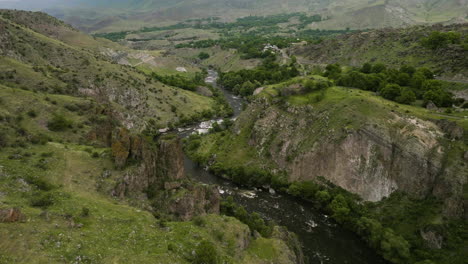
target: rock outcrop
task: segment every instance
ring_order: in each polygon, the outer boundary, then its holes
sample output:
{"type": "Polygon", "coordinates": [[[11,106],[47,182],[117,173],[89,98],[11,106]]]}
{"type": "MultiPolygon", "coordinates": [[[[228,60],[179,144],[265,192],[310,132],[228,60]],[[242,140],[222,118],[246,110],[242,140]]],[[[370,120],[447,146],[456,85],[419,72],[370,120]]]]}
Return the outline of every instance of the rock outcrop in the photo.
{"type": "Polygon", "coordinates": [[[190,182],[185,173],[184,166],[184,156],[180,139],[176,138],[160,139],[154,142],[140,136],[131,135],[126,129],[121,128],[114,133],[112,147],[112,153],[114,158],[115,164],[118,168],[123,168],[131,161],[138,163],[125,171],[124,176],[119,180],[114,189],[112,194],[116,197],[123,198],[130,196],[136,196],[146,193],[149,198],[154,200],[154,204],[158,210],[174,215],[179,219],[184,220],[190,220],[193,216],[211,213],[219,213],[220,201],[219,193],[216,187],[199,185],[190,182]]]}
{"type": "Polygon", "coordinates": [[[20,222],[25,220],[25,216],[22,213],[20,209],[16,208],[12,208],[8,209],[0,209],[0,223],[7,223],[20,222]]]}
{"type": "MultiPolygon", "coordinates": [[[[349,109],[336,112],[329,107],[325,109],[314,109],[311,105],[297,106],[258,98],[239,118],[234,127],[234,132],[238,134],[246,130],[250,131],[247,143],[256,150],[260,159],[269,159],[262,164],[269,164],[272,160],[276,168],[267,167],[265,169],[286,171],[291,182],[312,180],[322,177],[343,188],[360,196],[366,201],[379,201],[397,190],[402,191],[416,198],[423,198],[433,194],[445,202],[445,216],[463,216],[463,186],[466,182],[466,164],[447,157],[453,154],[456,147],[452,147],[449,141],[463,138],[463,129],[452,122],[444,121],[432,122],[394,111],[382,112],[374,114],[356,112],[345,105],[349,109]]],[[[365,104],[369,102],[358,100],[357,104],[365,104]]],[[[464,158],[461,152],[459,161],[464,158]]]]}

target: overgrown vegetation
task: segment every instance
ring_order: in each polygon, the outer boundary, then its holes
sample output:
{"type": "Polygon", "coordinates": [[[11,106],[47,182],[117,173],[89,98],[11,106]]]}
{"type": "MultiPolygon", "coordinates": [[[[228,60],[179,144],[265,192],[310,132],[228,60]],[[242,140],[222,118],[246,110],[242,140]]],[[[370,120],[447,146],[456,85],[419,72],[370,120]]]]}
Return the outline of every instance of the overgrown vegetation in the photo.
{"type": "Polygon", "coordinates": [[[421,41],[422,45],[428,48],[435,50],[440,48],[444,48],[451,44],[460,44],[461,42],[461,34],[457,32],[445,32],[433,31],[427,38],[423,38],[421,41]]]}
{"type": "Polygon", "coordinates": [[[263,236],[263,237],[267,238],[271,237],[273,230],[274,226],[272,222],[266,222],[262,219],[258,213],[254,213],[250,214],[245,210],[245,208],[236,204],[231,196],[230,196],[221,203],[221,213],[226,214],[224,215],[232,216],[238,219],[242,222],[248,225],[252,232],[257,232],[263,236]]]}
{"type": "MultiPolygon", "coordinates": [[[[417,68],[403,64],[400,69],[388,68],[382,64],[376,64],[366,63],[359,69],[354,69],[344,72],[339,64],[332,64],[327,66],[323,75],[335,80],[338,85],[348,87],[352,87],[377,92],[385,98],[394,101],[405,104],[412,104],[418,99],[423,100],[423,105],[427,105],[430,101],[439,107],[451,107],[455,101],[452,94],[443,87],[443,81],[434,80],[434,74],[428,68],[417,68]]],[[[456,103],[462,105],[462,101],[456,103]]]]}
{"type": "Polygon", "coordinates": [[[255,89],[261,86],[271,84],[278,83],[289,79],[298,76],[299,72],[294,63],[287,65],[281,65],[275,62],[275,56],[267,56],[264,60],[261,66],[251,70],[246,69],[235,72],[229,72],[220,74],[219,84],[223,85],[227,89],[235,93],[244,96],[252,95],[255,89]]]}

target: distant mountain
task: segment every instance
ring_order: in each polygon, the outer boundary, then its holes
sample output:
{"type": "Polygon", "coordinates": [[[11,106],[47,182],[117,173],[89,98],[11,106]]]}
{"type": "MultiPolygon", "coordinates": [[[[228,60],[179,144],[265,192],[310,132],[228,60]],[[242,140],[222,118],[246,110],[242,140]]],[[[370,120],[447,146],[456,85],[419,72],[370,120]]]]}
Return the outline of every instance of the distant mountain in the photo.
{"type": "Polygon", "coordinates": [[[350,0],[346,1],[336,0],[197,0],[118,0],[114,1],[96,0],[73,0],[65,2],[57,0],[24,0],[16,2],[0,2],[0,7],[7,8],[32,9],[41,9],[74,25],[89,32],[104,31],[113,31],[117,28],[124,29],[132,29],[163,22],[167,23],[192,18],[219,16],[226,20],[252,15],[262,15],[297,12],[320,14],[328,19],[309,26],[313,28],[325,28],[329,29],[348,28],[362,29],[367,28],[380,28],[390,26],[396,27],[424,23],[449,23],[466,22],[468,15],[468,0],[417,0],[413,1],[393,0],[350,0]]]}

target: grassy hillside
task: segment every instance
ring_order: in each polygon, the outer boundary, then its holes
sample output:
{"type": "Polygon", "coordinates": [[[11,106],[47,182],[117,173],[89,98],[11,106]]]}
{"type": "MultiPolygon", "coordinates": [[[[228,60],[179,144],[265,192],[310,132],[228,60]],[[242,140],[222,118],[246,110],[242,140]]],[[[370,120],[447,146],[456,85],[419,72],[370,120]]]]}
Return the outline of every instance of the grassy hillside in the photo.
{"type": "MultiPolygon", "coordinates": [[[[181,116],[191,116],[197,112],[209,111],[216,103],[210,98],[201,96],[189,91],[167,86],[152,79],[138,70],[127,65],[120,65],[113,62],[112,58],[106,56],[104,51],[110,50],[127,54],[132,51],[113,43],[102,39],[97,40],[73,29],[59,21],[40,13],[15,12],[5,10],[0,12],[0,23],[6,30],[2,31],[1,56],[3,72],[1,82],[14,87],[44,92],[74,95],[92,96],[102,103],[116,103],[122,107],[122,111],[128,114],[121,116],[121,121],[131,126],[141,127],[151,117],[161,127],[178,122],[181,116]]],[[[151,68],[164,68],[164,61],[161,67],[156,66],[151,68]]]]}
{"type": "MultiPolygon", "coordinates": [[[[213,110],[219,104],[213,99],[158,82],[134,67],[120,65],[102,51],[132,53],[129,49],[104,40],[97,40],[80,32],[49,16],[40,13],[0,10],[0,237],[0,263],[203,263],[207,261],[237,263],[293,263],[292,254],[286,242],[279,239],[281,231],[273,231],[271,236],[254,238],[249,226],[234,218],[219,215],[219,197],[213,194],[215,208],[208,214],[207,204],[195,215],[190,211],[184,222],[168,208],[163,208],[160,204],[183,203],[193,195],[210,189],[217,192],[215,187],[197,185],[183,175],[183,168],[172,168],[182,153],[158,137],[157,128],[178,122],[181,117],[213,110]],[[133,185],[147,183],[156,179],[158,184],[179,180],[172,190],[158,189],[151,184],[141,191],[133,185]],[[123,165],[117,164],[118,154],[130,155],[130,138],[127,134],[131,134],[132,157],[123,165]],[[168,171],[177,170],[177,175],[185,180],[171,179],[168,171]],[[129,184],[128,177],[139,179],[136,183],[129,184]],[[158,165],[146,171],[146,163],[158,165]],[[162,144],[167,152],[157,150],[158,144],[162,144]],[[118,188],[123,185],[128,188],[119,193],[118,188]],[[158,197],[157,203],[149,193],[158,197]]],[[[205,201],[206,197],[193,201],[194,206],[205,201]]]]}
{"type": "Polygon", "coordinates": [[[248,227],[233,218],[215,215],[204,216],[193,222],[170,222],[156,219],[151,213],[142,209],[148,201],[141,199],[130,204],[140,204],[137,208],[129,205],[129,201],[112,198],[107,192],[125,172],[115,168],[110,148],[93,146],[87,136],[98,118],[95,114],[100,106],[92,100],[71,96],[37,93],[0,85],[0,194],[0,234],[8,239],[0,241],[0,263],[60,263],[77,261],[91,263],[125,263],[129,262],[148,263],[192,263],[192,252],[201,241],[210,241],[216,245],[217,254],[225,260],[235,263],[251,263],[268,257],[257,258],[263,251],[255,243],[274,243],[278,249],[287,247],[282,241],[275,239],[261,239],[248,246],[243,243],[250,238],[248,227]],[[20,222],[5,223],[3,212],[17,207],[21,213],[20,222]],[[62,129],[52,132],[50,124],[55,115],[63,116],[70,124],[62,129]]]}
{"type": "Polygon", "coordinates": [[[305,64],[314,65],[322,65],[332,63],[340,63],[344,65],[359,66],[367,62],[378,63],[382,63],[396,67],[405,64],[417,67],[428,67],[435,71],[437,75],[444,75],[445,77],[457,80],[466,80],[468,66],[466,58],[468,54],[466,43],[468,39],[468,24],[459,24],[461,25],[441,26],[443,25],[409,27],[405,29],[383,29],[357,33],[351,33],[339,36],[333,39],[329,39],[317,44],[295,47],[290,52],[298,56],[299,60],[305,64]],[[458,44],[450,44],[433,49],[424,46],[424,39],[428,37],[433,31],[440,32],[455,32],[461,37],[458,44]]]}

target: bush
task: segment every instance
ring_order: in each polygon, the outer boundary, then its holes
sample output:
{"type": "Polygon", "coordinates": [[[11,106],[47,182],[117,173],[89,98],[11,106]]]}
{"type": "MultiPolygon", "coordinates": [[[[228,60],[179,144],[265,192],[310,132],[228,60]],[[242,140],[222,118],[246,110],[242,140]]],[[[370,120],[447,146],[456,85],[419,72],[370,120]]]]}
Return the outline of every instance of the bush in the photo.
{"type": "Polygon", "coordinates": [[[82,217],[89,217],[90,215],[90,209],[86,207],[83,207],[80,215],[82,217]]]}
{"type": "Polygon", "coordinates": [[[395,100],[399,95],[400,97],[401,88],[399,85],[395,84],[388,84],[387,86],[380,91],[381,96],[389,100],[395,100]]]}
{"type": "Polygon", "coordinates": [[[197,216],[193,218],[193,223],[197,226],[203,227],[206,226],[206,221],[203,217],[199,216],[197,216]]]}
{"type": "Polygon", "coordinates": [[[52,131],[63,131],[67,129],[72,127],[72,122],[64,117],[63,115],[59,114],[54,114],[52,119],[48,122],[47,127],[52,131]]]}
{"type": "Polygon", "coordinates": [[[6,147],[8,145],[8,141],[7,137],[6,132],[2,131],[0,131],[0,147],[6,147]]]}
{"type": "Polygon", "coordinates": [[[37,117],[37,114],[35,110],[29,110],[27,113],[28,116],[32,118],[33,118],[37,117]]]}
{"type": "Polygon", "coordinates": [[[210,58],[210,55],[208,53],[204,52],[200,52],[198,56],[199,59],[204,60],[210,58]]]}
{"type": "Polygon", "coordinates": [[[48,207],[54,204],[55,202],[55,196],[53,192],[37,192],[35,193],[34,193],[30,200],[30,202],[31,206],[36,207],[48,207]]]}
{"type": "Polygon", "coordinates": [[[372,73],[381,73],[385,71],[386,71],[386,66],[382,63],[378,63],[374,65],[373,65],[372,69],[372,73]]]}
{"type": "Polygon", "coordinates": [[[195,264],[215,264],[219,263],[219,260],[218,253],[213,243],[212,243],[208,241],[204,240],[197,246],[196,251],[195,249],[196,255],[194,261],[195,264]]]}

